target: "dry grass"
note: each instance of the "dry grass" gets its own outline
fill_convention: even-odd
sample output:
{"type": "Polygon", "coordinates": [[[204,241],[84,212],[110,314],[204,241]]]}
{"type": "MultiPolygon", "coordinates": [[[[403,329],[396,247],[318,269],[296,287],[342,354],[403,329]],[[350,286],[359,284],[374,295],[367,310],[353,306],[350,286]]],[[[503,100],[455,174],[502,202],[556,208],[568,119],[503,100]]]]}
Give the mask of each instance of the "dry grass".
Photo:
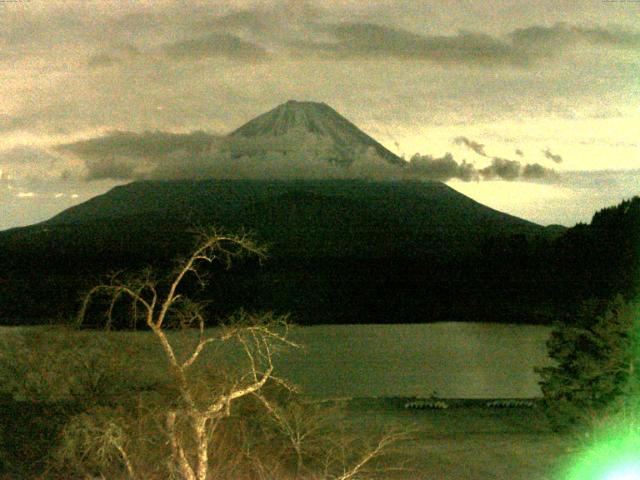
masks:
{"type": "Polygon", "coordinates": [[[403,400],[383,399],[362,399],[349,402],[348,409],[349,428],[361,435],[369,435],[384,428],[411,429],[415,431],[414,440],[404,446],[404,456],[409,470],[388,475],[389,480],[429,479],[464,480],[525,480],[556,480],[558,472],[569,457],[568,449],[574,444],[572,439],[552,432],[542,411],[537,408],[490,409],[479,406],[451,407],[445,410],[405,410],[403,400]]]}

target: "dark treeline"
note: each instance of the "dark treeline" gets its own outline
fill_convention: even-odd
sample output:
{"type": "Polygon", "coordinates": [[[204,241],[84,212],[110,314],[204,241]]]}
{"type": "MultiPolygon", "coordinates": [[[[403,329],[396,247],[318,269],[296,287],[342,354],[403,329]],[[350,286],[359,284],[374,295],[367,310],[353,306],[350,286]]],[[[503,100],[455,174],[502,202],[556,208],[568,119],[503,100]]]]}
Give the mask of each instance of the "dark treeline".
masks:
{"type": "MultiPolygon", "coordinates": [[[[389,256],[358,255],[352,251],[340,256],[295,256],[284,247],[273,246],[268,260],[263,265],[251,259],[240,261],[230,271],[220,266],[212,267],[210,284],[206,291],[198,291],[194,284],[192,294],[209,301],[211,317],[219,318],[241,307],[254,310],[274,310],[279,313],[291,312],[293,322],[304,324],[333,323],[385,323],[451,321],[491,321],[547,324],[560,315],[568,315],[584,300],[590,298],[609,298],[618,292],[629,298],[637,293],[640,276],[640,197],[597,212],[591,222],[549,235],[496,235],[486,237],[479,251],[445,259],[429,252],[413,250],[397,243],[389,256]]],[[[18,231],[5,237],[0,254],[0,321],[6,324],[43,322],[47,319],[72,317],[77,311],[82,293],[111,271],[149,267],[161,273],[170,269],[176,256],[188,252],[193,243],[186,223],[157,218],[166,228],[144,228],[137,219],[104,220],[82,230],[79,236],[73,225],[44,229],[39,235],[18,231]]]]}

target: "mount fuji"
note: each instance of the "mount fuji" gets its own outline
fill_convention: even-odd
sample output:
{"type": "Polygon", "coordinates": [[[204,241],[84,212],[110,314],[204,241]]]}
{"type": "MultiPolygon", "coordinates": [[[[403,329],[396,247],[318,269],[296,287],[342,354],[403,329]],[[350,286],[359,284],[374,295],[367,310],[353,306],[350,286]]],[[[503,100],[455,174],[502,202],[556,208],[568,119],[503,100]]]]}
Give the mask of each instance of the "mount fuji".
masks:
{"type": "MultiPolygon", "coordinates": [[[[40,224],[0,232],[0,264],[7,273],[5,283],[0,282],[0,304],[18,304],[2,300],[3,296],[15,297],[15,292],[50,292],[30,300],[31,316],[45,316],[45,311],[69,309],[78,292],[72,291],[81,276],[151,264],[162,265],[191,248],[193,227],[214,225],[230,231],[248,230],[271,248],[267,270],[252,273],[241,282],[265,282],[270,286],[258,294],[256,284],[247,290],[255,293],[238,301],[239,305],[255,302],[269,309],[272,304],[285,311],[318,313],[325,307],[334,321],[352,321],[354,316],[363,315],[371,321],[402,321],[396,317],[424,316],[397,305],[408,291],[416,291],[412,301],[435,308],[434,297],[442,304],[455,304],[450,287],[453,278],[466,282],[464,270],[453,271],[448,267],[476,257],[490,238],[518,235],[526,237],[546,236],[546,228],[485,206],[436,181],[316,178],[278,179],[234,179],[206,178],[183,180],[144,180],[122,185],[67,210],[40,224]],[[64,293],[41,284],[52,280],[64,293]],[[27,282],[30,288],[18,288],[14,283],[27,282]],[[324,306],[310,307],[316,300],[324,306]],[[354,302],[366,302],[357,309],[354,302]],[[310,283],[303,287],[302,277],[310,283]]],[[[324,103],[290,101],[242,125],[228,136],[233,141],[256,142],[295,153],[296,138],[322,138],[327,168],[343,167],[348,169],[358,154],[373,155],[392,169],[402,169],[405,162],[324,103]]],[[[239,288],[225,296],[226,301],[245,287],[239,288]]],[[[23,305],[17,313],[27,317],[23,305]]],[[[310,323],[321,321],[315,318],[304,320],[310,323]]]]}

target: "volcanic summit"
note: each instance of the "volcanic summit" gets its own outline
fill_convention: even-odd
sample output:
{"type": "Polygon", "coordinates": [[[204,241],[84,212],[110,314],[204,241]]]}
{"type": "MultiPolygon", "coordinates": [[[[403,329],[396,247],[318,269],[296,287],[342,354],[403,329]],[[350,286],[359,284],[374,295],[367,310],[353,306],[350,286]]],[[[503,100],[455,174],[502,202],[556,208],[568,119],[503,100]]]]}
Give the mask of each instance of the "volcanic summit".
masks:
{"type": "Polygon", "coordinates": [[[334,158],[330,159],[339,164],[350,164],[358,154],[370,150],[389,163],[400,166],[404,165],[405,161],[387,149],[325,103],[305,101],[290,100],[259,116],[245,124],[231,133],[230,137],[261,138],[276,138],[296,134],[311,135],[332,145],[334,158]]]}

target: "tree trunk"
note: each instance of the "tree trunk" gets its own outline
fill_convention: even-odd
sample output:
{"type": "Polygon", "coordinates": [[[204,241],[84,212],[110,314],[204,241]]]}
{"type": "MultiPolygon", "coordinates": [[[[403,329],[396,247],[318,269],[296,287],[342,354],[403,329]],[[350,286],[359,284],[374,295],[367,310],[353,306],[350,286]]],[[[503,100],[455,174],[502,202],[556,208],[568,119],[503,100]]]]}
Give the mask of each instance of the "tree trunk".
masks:
{"type": "Polygon", "coordinates": [[[192,468],[187,459],[184,451],[178,440],[175,428],[175,423],[177,415],[175,411],[171,411],[167,417],[167,426],[174,458],[177,461],[179,468],[184,480],[196,480],[196,476],[194,473],[192,468]]]}
{"type": "Polygon", "coordinates": [[[208,469],[208,440],[206,428],[208,419],[206,416],[200,414],[195,419],[195,427],[198,446],[198,463],[197,480],[206,480],[208,469]]]}

